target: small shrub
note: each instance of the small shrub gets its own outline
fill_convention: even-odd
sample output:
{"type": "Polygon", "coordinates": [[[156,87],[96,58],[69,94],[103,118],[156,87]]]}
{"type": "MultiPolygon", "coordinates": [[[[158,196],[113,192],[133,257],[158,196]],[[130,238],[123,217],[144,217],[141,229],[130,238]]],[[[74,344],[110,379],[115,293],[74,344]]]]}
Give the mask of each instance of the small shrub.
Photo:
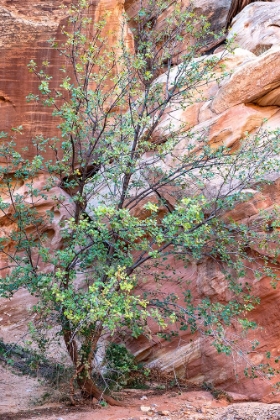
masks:
{"type": "Polygon", "coordinates": [[[132,353],[129,352],[125,346],[121,344],[111,343],[107,348],[105,357],[105,361],[107,368],[107,372],[109,379],[112,383],[114,388],[118,388],[126,386],[128,384],[131,373],[135,372],[139,369],[139,365],[135,362],[135,358],[132,353]]]}

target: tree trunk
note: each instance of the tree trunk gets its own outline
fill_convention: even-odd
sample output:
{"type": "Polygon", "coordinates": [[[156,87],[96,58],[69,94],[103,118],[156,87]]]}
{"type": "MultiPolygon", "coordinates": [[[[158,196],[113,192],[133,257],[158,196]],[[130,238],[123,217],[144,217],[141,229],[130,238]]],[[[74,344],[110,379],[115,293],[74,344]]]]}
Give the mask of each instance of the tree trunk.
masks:
{"type": "MultiPolygon", "coordinates": [[[[66,347],[75,368],[75,375],[72,380],[72,388],[74,379],[76,378],[79,387],[84,394],[88,397],[106,401],[109,405],[116,406],[123,406],[124,404],[118,401],[111,397],[106,395],[96,386],[91,377],[91,357],[88,361],[87,366],[83,363],[79,362],[78,347],[69,327],[69,329],[63,331],[64,340],[66,345],[66,347]]],[[[99,337],[95,337],[96,345],[99,337]]],[[[74,394],[71,399],[74,404],[74,394]]],[[[72,395],[74,392],[74,387],[73,389],[72,395]]]]}
{"type": "Polygon", "coordinates": [[[113,398],[109,396],[104,394],[94,383],[92,379],[86,375],[86,377],[83,376],[85,375],[78,375],[77,380],[79,387],[84,394],[88,397],[95,398],[98,400],[103,400],[107,403],[112,406],[124,406],[123,402],[118,401],[113,398]]]}

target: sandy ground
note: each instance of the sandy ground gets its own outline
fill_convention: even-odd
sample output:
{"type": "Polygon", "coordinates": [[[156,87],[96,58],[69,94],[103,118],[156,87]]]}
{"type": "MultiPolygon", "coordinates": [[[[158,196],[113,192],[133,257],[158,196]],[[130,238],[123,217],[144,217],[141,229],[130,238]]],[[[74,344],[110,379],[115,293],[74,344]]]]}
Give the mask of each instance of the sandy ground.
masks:
{"type": "Polygon", "coordinates": [[[31,407],[40,401],[48,391],[46,387],[37,379],[26,376],[21,376],[17,374],[13,374],[11,370],[6,369],[0,365],[0,414],[4,412],[17,412],[21,410],[25,410],[31,407]]]}
{"type": "Polygon", "coordinates": [[[41,420],[184,420],[261,420],[280,420],[280,404],[265,404],[253,402],[231,403],[224,399],[216,401],[208,391],[192,391],[188,392],[170,391],[163,394],[157,394],[151,391],[137,390],[126,390],[119,394],[124,403],[124,407],[100,407],[92,405],[72,407],[64,403],[59,402],[59,393],[48,386],[41,383],[38,379],[16,374],[0,365],[0,420],[34,419],[41,420]]]}
{"type": "MultiPolygon", "coordinates": [[[[138,391],[134,393],[128,393],[130,397],[125,399],[126,406],[122,407],[110,407],[100,408],[80,407],[71,407],[55,404],[49,404],[44,406],[30,407],[24,410],[20,409],[26,400],[30,400],[24,393],[18,401],[10,405],[13,409],[18,408],[17,412],[2,412],[0,415],[0,420],[32,419],[43,420],[176,420],[204,420],[208,419],[217,420],[275,420],[280,419],[280,404],[267,404],[247,402],[230,404],[224,400],[216,401],[209,392],[199,391],[184,392],[180,394],[176,392],[170,392],[163,395],[146,395],[138,391]],[[140,398],[147,397],[144,401],[140,398]],[[148,413],[145,411],[150,409],[148,413]]],[[[1,410],[6,409],[8,406],[1,404],[1,410]]],[[[10,394],[11,397],[13,391],[13,387],[10,394]]],[[[33,388],[35,392],[37,388],[33,388]]]]}

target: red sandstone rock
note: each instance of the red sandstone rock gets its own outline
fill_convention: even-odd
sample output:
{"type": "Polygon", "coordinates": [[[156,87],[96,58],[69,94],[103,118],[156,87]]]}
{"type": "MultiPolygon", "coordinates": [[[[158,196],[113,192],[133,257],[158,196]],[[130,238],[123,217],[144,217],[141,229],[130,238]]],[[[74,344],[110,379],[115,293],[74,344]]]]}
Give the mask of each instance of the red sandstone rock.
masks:
{"type": "Polygon", "coordinates": [[[228,80],[224,81],[221,88],[213,101],[211,108],[214,113],[219,114],[236,105],[243,103],[251,103],[261,98],[266,95],[271,91],[280,86],[280,73],[279,69],[280,59],[280,48],[275,46],[260,56],[238,67],[233,74],[228,80]]]}
{"type": "Polygon", "coordinates": [[[258,1],[250,4],[240,13],[235,17],[228,35],[228,39],[234,39],[234,45],[248,50],[253,52],[257,55],[260,55],[270,48],[274,45],[278,45],[280,40],[279,23],[279,15],[280,7],[279,0],[275,0],[271,2],[258,1]]]}
{"type": "MultiPolygon", "coordinates": [[[[9,342],[18,342],[23,338],[27,330],[28,322],[32,320],[30,311],[32,307],[36,302],[36,298],[32,296],[25,290],[20,289],[11,299],[0,299],[0,337],[9,342]]],[[[56,250],[61,248],[62,242],[60,223],[67,218],[73,209],[73,205],[68,195],[56,185],[48,191],[43,190],[46,183],[46,175],[40,175],[34,182],[33,187],[44,194],[43,200],[40,195],[36,198],[37,202],[36,208],[40,217],[44,217],[47,211],[52,211],[57,201],[54,197],[65,196],[65,204],[55,211],[53,219],[41,226],[41,234],[46,235],[50,249],[56,250]]],[[[0,236],[10,237],[10,233],[15,227],[7,222],[7,217],[13,213],[13,207],[7,208],[7,216],[1,215],[0,218],[0,236]]],[[[26,197],[26,204],[29,201],[28,191],[25,185],[18,187],[14,192],[26,197]]],[[[1,256],[0,265],[2,273],[7,265],[7,261],[1,256]]],[[[9,204],[10,200],[1,189],[1,199],[9,204]]],[[[42,270],[48,272],[49,267],[41,261],[39,261],[42,270]]],[[[9,242],[6,247],[13,247],[13,243],[9,242]]]]}
{"type": "MultiPolygon", "coordinates": [[[[37,63],[39,69],[43,60],[50,61],[49,73],[53,78],[53,84],[57,87],[64,76],[59,69],[65,64],[65,60],[55,51],[51,47],[47,41],[51,38],[62,40],[61,26],[67,24],[65,11],[60,9],[61,4],[69,4],[72,0],[47,0],[40,2],[33,0],[12,0],[0,0],[0,22],[1,28],[0,51],[1,55],[0,78],[0,131],[9,131],[13,127],[23,126],[23,134],[18,142],[18,149],[25,147],[30,148],[25,156],[31,157],[34,153],[32,142],[32,138],[40,134],[50,138],[59,134],[57,127],[59,120],[51,116],[52,109],[31,103],[27,103],[26,96],[31,93],[38,94],[38,81],[34,75],[30,74],[27,66],[31,59],[37,63]]],[[[93,0],[91,10],[94,17],[97,21],[105,11],[111,12],[109,25],[110,29],[108,37],[110,44],[120,29],[120,21],[123,11],[123,0],[93,0]]],[[[128,42],[132,42],[131,35],[127,32],[128,42]]],[[[47,157],[51,157],[49,151],[47,157]]]]}
{"type": "MultiPolygon", "coordinates": [[[[8,130],[13,126],[24,125],[24,134],[18,147],[30,146],[29,156],[32,156],[31,137],[41,132],[50,137],[56,135],[57,131],[48,109],[25,103],[25,96],[31,92],[36,92],[37,82],[28,72],[26,65],[31,58],[39,63],[47,57],[52,63],[50,71],[55,83],[59,80],[60,57],[50,49],[46,41],[53,36],[60,36],[60,25],[65,22],[65,16],[59,8],[60,0],[46,0],[39,4],[34,0],[18,0],[8,1],[0,0],[0,20],[2,27],[0,86],[0,130],[8,130]]],[[[191,105],[184,111],[178,111],[177,117],[194,130],[206,130],[212,144],[226,144],[235,148],[246,131],[252,131],[267,117],[266,125],[275,128],[280,126],[279,98],[280,80],[280,49],[276,47],[258,57],[248,51],[237,49],[235,55],[228,55],[224,60],[228,69],[234,74],[221,84],[214,82],[203,91],[205,101],[191,105]]],[[[134,340],[128,340],[127,344],[139,360],[146,362],[148,366],[161,365],[166,371],[175,373],[199,384],[207,382],[254,399],[273,401],[280,400],[278,396],[271,395],[271,385],[261,378],[253,381],[242,376],[244,361],[241,355],[230,358],[218,355],[208,339],[182,332],[180,336],[170,343],[156,338],[151,342],[144,337],[134,340]]],[[[254,284],[262,303],[249,316],[260,324],[261,330],[250,332],[249,339],[259,338],[263,350],[272,350],[272,356],[280,356],[280,320],[279,316],[280,292],[272,289],[267,278],[258,281],[248,275],[248,280],[254,284]]],[[[188,283],[197,299],[208,296],[225,301],[228,296],[227,284],[217,264],[209,259],[200,264],[193,263],[187,270],[179,261],[170,260],[184,288],[188,283]]],[[[0,336],[15,342],[25,329],[28,310],[35,300],[24,291],[19,291],[11,301],[1,300],[0,313],[0,336]]],[[[274,184],[266,188],[262,194],[255,192],[251,200],[239,205],[228,215],[236,220],[251,222],[259,217],[260,210],[270,211],[273,205],[280,202],[280,185],[277,179],[274,184]]],[[[92,11],[97,20],[104,9],[112,11],[110,25],[118,31],[121,14],[123,10],[123,1],[113,0],[96,0],[92,11]]],[[[214,1],[197,0],[196,5],[213,19],[217,19],[220,26],[230,2],[226,0],[214,1]]],[[[59,247],[61,242],[58,223],[65,215],[59,214],[53,226],[48,226],[54,247],[59,247]]],[[[174,282],[173,268],[168,274],[169,280],[164,287],[163,293],[175,292],[182,294],[182,286],[174,282]]],[[[255,51],[255,45],[268,45],[250,40],[246,44],[244,34],[240,32],[241,45],[255,51]],[[254,48],[247,46],[255,44],[254,48]]],[[[127,0],[124,6],[132,16],[138,6],[137,0],[127,0]]],[[[151,290],[156,286],[152,280],[153,272],[150,271],[143,289],[151,290]]],[[[154,137],[160,136],[169,122],[167,116],[154,137]]],[[[251,353],[251,360],[258,363],[265,360],[260,354],[251,353]]],[[[45,211],[52,206],[51,194],[41,211],[45,211]]],[[[140,205],[135,211],[138,216],[145,217],[143,209],[140,205]]],[[[133,45],[131,35],[127,29],[127,42],[133,45]]],[[[249,24],[253,27],[255,15],[251,14],[249,24]]],[[[265,17],[261,16],[262,25],[268,28],[265,17]]],[[[237,19],[243,19],[248,10],[244,10],[237,19]]],[[[262,5],[256,3],[250,13],[262,5]]],[[[37,181],[41,186],[45,179],[41,177],[37,181]]],[[[252,252],[260,252],[257,245],[252,252]]],[[[231,333],[240,333],[237,327],[231,333]]],[[[275,38],[278,29],[273,28],[275,38]]],[[[257,29],[255,27],[253,36],[254,40],[257,29]]],[[[222,71],[217,68],[217,77],[222,71]]],[[[244,340],[244,348],[249,344],[244,340]]],[[[266,4],[267,8],[276,6],[266,4]]],[[[151,329],[156,332],[154,324],[151,329]]],[[[164,84],[164,74],[161,79],[164,84]]]]}

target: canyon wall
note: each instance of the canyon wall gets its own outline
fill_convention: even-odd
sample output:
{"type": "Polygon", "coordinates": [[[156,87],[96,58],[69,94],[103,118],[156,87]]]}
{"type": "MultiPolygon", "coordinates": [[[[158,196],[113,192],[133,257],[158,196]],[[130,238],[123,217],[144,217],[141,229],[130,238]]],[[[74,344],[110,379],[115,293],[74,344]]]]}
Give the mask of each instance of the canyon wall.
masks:
{"type": "MultiPolygon", "coordinates": [[[[222,82],[213,82],[205,89],[204,100],[193,104],[174,116],[174,122],[182,121],[195,131],[203,130],[211,144],[238,147],[238,141],[248,133],[254,133],[265,119],[265,128],[280,128],[280,32],[279,27],[280,1],[270,2],[257,2],[249,5],[234,19],[227,38],[233,39],[235,51],[225,54],[222,45],[213,53],[220,55],[229,74],[222,82]]],[[[30,92],[36,93],[38,86],[37,80],[28,72],[27,65],[32,58],[38,63],[47,58],[51,63],[51,72],[54,84],[60,80],[61,56],[51,49],[47,41],[51,37],[61,38],[60,30],[66,19],[64,10],[59,8],[61,0],[26,0],[23,5],[21,0],[0,0],[0,19],[2,30],[0,41],[1,59],[0,72],[0,131],[21,125],[24,129],[17,147],[29,146],[28,156],[32,156],[31,138],[40,133],[50,136],[57,135],[56,125],[48,109],[28,104],[25,99],[30,92]]],[[[159,364],[164,369],[185,377],[192,382],[201,383],[206,382],[257,400],[280,401],[280,397],[271,393],[270,383],[261,378],[253,381],[242,376],[244,362],[241,356],[221,357],[210,344],[210,339],[182,334],[170,343],[165,341],[148,341],[143,337],[137,340],[128,340],[127,344],[137,357],[149,366],[159,364]]],[[[273,290],[267,277],[260,280],[249,278],[255,285],[262,302],[250,316],[259,323],[260,329],[251,333],[249,340],[259,339],[262,351],[271,350],[273,356],[280,356],[280,319],[279,315],[280,295],[279,289],[273,290]]],[[[0,336],[9,341],[17,341],[26,330],[28,311],[34,300],[24,291],[19,291],[12,300],[0,300],[0,336]]],[[[194,264],[187,270],[175,262],[177,272],[187,281],[191,281],[193,291],[198,298],[208,295],[222,299],[226,288],[221,272],[213,261],[205,261],[200,264],[194,264]]],[[[238,206],[232,213],[233,219],[249,223],[257,218],[261,209],[270,212],[275,204],[280,204],[280,178],[275,177],[274,182],[261,193],[255,191],[251,200],[238,206]]],[[[118,30],[123,9],[132,17],[139,6],[138,0],[96,0],[93,5],[92,12],[97,21],[103,10],[111,10],[110,23],[112,29],[118,30]]],[[[231,0],[195,0],[196,12],[206,15],[215,31],[219,31],[224,27],[231,0]]],[[[53,247],[59,247],[60,241],[58,223],[66,214],[60,213],[54,221],[54,225],[45,227],[52,233],[53,247]]],[[[253,352],[250,356],[252,363],[264,363],[264,356],[253,352]]],[[[40,212],[52,207],[51,195],[40,212]]],[[[171,282],[166,284],[166,292],[174,287],[171,282]]],[[[129,27],[127,31],[128,42],[132,42],[129,27]]],[[[38,185],[44,181],[39,178],[38,185]]],[[[164,29],[164,20],[160,29],[164,29]]]]}

